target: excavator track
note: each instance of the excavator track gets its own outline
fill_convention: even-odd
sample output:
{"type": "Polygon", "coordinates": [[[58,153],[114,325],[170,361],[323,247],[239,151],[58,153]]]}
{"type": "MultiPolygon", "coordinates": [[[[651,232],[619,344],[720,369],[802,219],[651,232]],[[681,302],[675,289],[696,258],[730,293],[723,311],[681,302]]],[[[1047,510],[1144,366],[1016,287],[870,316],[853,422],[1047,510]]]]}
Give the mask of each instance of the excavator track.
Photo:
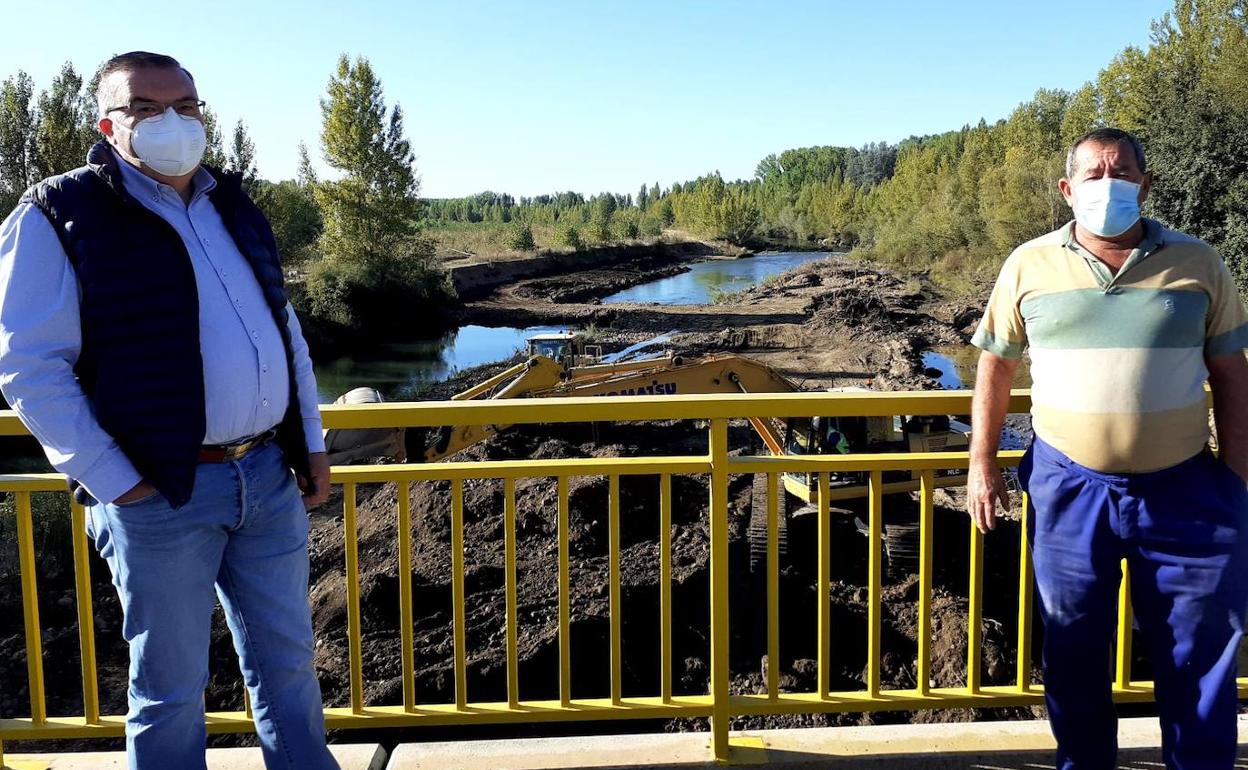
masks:
{"type": "MultiPolygon", "coordinates": [[[[766,568],[768,552],[768,512],[767,495],[768,489],[767,474],[754,474],[750,511],[750,516],[747,534],[749,545],[749,564],[750,572],[756,574],[762,573],[766,568]]],[[[777,532],[779,557],[782,562],[787,556],[787,509],[784,490],[781,485],[778,492],[778,520],[777,532]]]]}

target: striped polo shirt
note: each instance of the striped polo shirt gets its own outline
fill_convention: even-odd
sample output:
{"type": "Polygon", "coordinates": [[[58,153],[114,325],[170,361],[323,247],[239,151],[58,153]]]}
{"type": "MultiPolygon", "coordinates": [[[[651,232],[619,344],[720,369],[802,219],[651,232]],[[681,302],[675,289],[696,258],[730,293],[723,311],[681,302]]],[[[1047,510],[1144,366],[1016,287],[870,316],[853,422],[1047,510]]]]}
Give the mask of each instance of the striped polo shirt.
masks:
{"type": "Polygon", "coordinates": [[[1215,250],[1202,241],[1144,219],[1145,237],[1116,275],[1074,239],[1074,223],[1022,245],[1006,259],[972,344],[1004,358],[1019,358],[1027,347],[1031,358],[1033,428],[1037,436],[1080,464],[1106,473],[1140,473],[1171,467],[1201,452],[1209,437],[1204,383],[1207,378],[1206,358],[1240,353],[1248,346],[1248,317],[1229,271],[1215,250]]]}

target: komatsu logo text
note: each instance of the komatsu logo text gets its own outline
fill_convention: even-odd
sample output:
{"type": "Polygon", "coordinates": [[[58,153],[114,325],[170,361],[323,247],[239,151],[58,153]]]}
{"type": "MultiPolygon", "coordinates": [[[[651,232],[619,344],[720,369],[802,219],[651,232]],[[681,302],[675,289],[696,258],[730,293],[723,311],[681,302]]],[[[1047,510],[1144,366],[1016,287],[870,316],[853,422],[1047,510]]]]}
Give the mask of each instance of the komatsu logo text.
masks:
{"type": "Polygon", "coordinates": [[[677,384],[674,382],[660,382],[654,379],[649,385],[641,386],[634,388],[623,388],[599,394],[601,396],[661,395],[674,395],[677,391],[677,384]]]}

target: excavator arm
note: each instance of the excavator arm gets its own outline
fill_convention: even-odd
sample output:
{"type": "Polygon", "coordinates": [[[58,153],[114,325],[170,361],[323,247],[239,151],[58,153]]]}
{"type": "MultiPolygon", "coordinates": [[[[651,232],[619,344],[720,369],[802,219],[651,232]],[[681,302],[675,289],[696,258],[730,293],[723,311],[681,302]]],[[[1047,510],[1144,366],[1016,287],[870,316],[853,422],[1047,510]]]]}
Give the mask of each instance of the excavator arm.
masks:
{"type": "MultiPolygon", "coordinates": [[[[452,397],[452,400],[472,400],[482,398],[518,398],[528,396],[536,391],[548,389],[563,379],[564,371],[555,361],[542,356],[535,356],[522,364],[518,364],[452,397]]],[[[509,427],[508,425],[465,425],[461,426],[445,426],[438,430],[425,450],[423,458],[425,462],[436,462],[466,449],[509,427]]]]}
{"type": "MultiPolygon", "coordinates": [[[[765,364],[735,355],[718,355],[692,360],[669,356],[622,364],[591,365],[565,370],[549,358],[537,356],[455,396],[456,400],[479,398],[558,398],[588,396],[665,396],[690,393],[793,392],[800,390],[795,384],[765,364]]],[[[500,425],[454,426],[442,429],[424,452],[425,461],[434,462],[448,457],[509,427],[500,425]]],[[[751,423],[772,453],[783,453],[783,438],[768,421],[752,418],[751,423]]]]}

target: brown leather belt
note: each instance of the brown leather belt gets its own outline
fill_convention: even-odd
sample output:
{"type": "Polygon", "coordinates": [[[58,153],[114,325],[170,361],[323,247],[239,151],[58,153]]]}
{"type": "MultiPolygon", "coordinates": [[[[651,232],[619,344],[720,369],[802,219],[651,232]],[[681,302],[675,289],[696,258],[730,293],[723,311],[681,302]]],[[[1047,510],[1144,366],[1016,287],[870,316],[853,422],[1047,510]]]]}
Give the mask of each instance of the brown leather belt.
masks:
{"type": "Polygon", "coordinates": [[[199,449],[198,461],[202,463],[218,463],[229,462],[241,459],[254,450],[266,444],[276,436],[276,429],[271,429],[260,434],[228,444],[220,445],[205,445],[199,449]]]}

